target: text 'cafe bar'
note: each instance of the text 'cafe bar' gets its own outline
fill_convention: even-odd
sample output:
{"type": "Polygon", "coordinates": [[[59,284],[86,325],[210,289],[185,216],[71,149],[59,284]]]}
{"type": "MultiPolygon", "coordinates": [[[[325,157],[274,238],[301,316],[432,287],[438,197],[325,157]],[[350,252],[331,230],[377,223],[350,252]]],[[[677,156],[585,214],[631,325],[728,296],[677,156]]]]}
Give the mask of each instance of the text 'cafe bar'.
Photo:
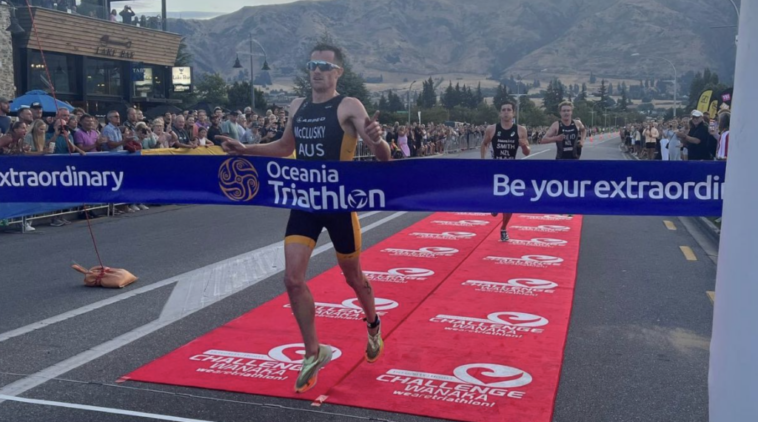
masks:
{"type": "MultiPolygon", "coordinates": [[[[50,81],[42,60],[29,11],[25,6],[16,9],[19,23],[25,32],[13,36],[15,84],[19,95],[31,90],[40,89],[50,92],[50,83],[54,85],[57,98],[84,109],[93,114],[103,116],[111,109],[122,110],[128,105],[134,105],[146,111],[160,104],[177,102],[169,98],[173,87],[172,73],[182,37],[177,34],[108,21],[94,17],[73,14],[37,7],[30,8],[48,67],[50,81]]],[[[180,71],[185,77],[187,88],[191,83],[190,68],[176,68],[174,74],[180,71]]]]}

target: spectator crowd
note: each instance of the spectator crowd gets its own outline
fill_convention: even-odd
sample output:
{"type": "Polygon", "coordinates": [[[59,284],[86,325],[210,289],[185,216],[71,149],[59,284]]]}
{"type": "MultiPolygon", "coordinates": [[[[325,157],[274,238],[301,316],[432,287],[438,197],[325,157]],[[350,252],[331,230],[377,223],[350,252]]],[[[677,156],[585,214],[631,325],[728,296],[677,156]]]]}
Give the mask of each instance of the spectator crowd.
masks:
{"type": "Polygon", "coordinates": [[[625,151],[636,156],[641,159],[648,160],[681,161],[727,160],[728,151],[730,120],[730,112],[725,108],[719,112],[718,116],[711,116],[706,112],[694,110],[685,118],[666,121],[651,121],[641,124],[634,124],[621,128],[620,135],[625,151]]]}
{"type": "MultiPolygon", "coordinates": [[[[78,14],[86,16],[108,20],[112,22],[116,22],[152,29],[162,29],[162,19],[160,15],[150,16],[142,15],[138,17],[129,5],[125,5],[121,11],[113,9],[109,12],[101,7],[89,4],[84,4],[80,1],[74,0],[30,0],[31,6],[40,7],[73,14],[78,14]]],[[[26,6],[26,0],[14,0],[10,2],[20,6],[26,6]]]]}

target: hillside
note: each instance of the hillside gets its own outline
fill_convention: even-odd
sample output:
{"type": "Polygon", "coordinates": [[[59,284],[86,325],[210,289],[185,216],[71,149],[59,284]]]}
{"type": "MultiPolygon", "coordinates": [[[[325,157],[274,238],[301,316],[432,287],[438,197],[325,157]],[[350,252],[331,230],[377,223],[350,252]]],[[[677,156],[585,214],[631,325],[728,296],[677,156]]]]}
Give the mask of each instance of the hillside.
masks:
{"type": "Polygon", "coordinates": [[[658,58],[663,57],[675,62],[680,74],[708,66],[725,75],[733,74],[735,28],[712,28],[735,23],[734,11],[726,1],[723,5],[703,0],[474,0],[463,2],[456,0],[320,0],[268,6],[250,7],[209,20],[171,20],[171,31],[185,35],[199,72],[218,72],[228,77],[238,74],[232,67],[237,51],[247,68],[248,33],[265,46],[274,77],[288,77],[304,62],[308,50],[324,32],[329,32],[347,51],[356,70],[367,76],[414,74],[422,76],[457,73],[476,74],[497,78],[514,73],[527,73],[532,70],[547,69],[547,74],[566,75],[595,74],[606,77],[670,77],[670,66],[658,58]]]}

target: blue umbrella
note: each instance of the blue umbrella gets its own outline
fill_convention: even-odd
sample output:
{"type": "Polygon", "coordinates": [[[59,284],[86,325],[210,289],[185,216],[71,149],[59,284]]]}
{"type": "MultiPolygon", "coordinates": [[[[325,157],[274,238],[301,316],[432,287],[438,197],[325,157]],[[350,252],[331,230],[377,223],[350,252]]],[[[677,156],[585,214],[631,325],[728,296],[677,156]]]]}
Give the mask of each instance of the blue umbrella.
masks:
{"type": "Polygon", "coordinates": [[[44,91],[40,90],[32,90],[23,95],[12,100],[10,106],[10,112],[15,115],[21,107],[24,106],[30,107],[32,103],[38,102],[42,105],[43,113],[56,113],[59,108],[67,108],[70,112],[75,108],[67,103],[62,101],[56,100],[44,91]]]}

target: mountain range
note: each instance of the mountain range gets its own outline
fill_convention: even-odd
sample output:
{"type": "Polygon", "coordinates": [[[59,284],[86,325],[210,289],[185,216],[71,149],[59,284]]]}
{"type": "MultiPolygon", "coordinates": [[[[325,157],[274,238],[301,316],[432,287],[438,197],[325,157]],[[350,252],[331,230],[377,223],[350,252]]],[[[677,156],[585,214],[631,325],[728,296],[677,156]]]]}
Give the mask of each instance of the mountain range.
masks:
{"type": "MultiPolygon", "coordinates": [[[[552,75],[587,75],[591,72],[600,77],[617,78],[670,77],[672,72],[668,59],[680,74],[709,67],[723,75],[732,75],[734,70],[736,13],[727,0],[327,0],[312,0],[280,5],[249,7],[207,20],[171,19],[170,31],[183,35],[193,56],[196,73],[217,72],[227,77],[238,74],[232,65],[238,55],[247,68],[250,35],[265,48],[267,60],[275,76],[290,76],[306,61],[308,51],[325,32],[346,50],[355,70],[368,76],[417,75],[422,77],[455,73],[478,74],[497,80],[513,74],[524,74],[539,71],[552,75]]],[[[255,54],[263,53],[256,45],[255,54]]]]}

